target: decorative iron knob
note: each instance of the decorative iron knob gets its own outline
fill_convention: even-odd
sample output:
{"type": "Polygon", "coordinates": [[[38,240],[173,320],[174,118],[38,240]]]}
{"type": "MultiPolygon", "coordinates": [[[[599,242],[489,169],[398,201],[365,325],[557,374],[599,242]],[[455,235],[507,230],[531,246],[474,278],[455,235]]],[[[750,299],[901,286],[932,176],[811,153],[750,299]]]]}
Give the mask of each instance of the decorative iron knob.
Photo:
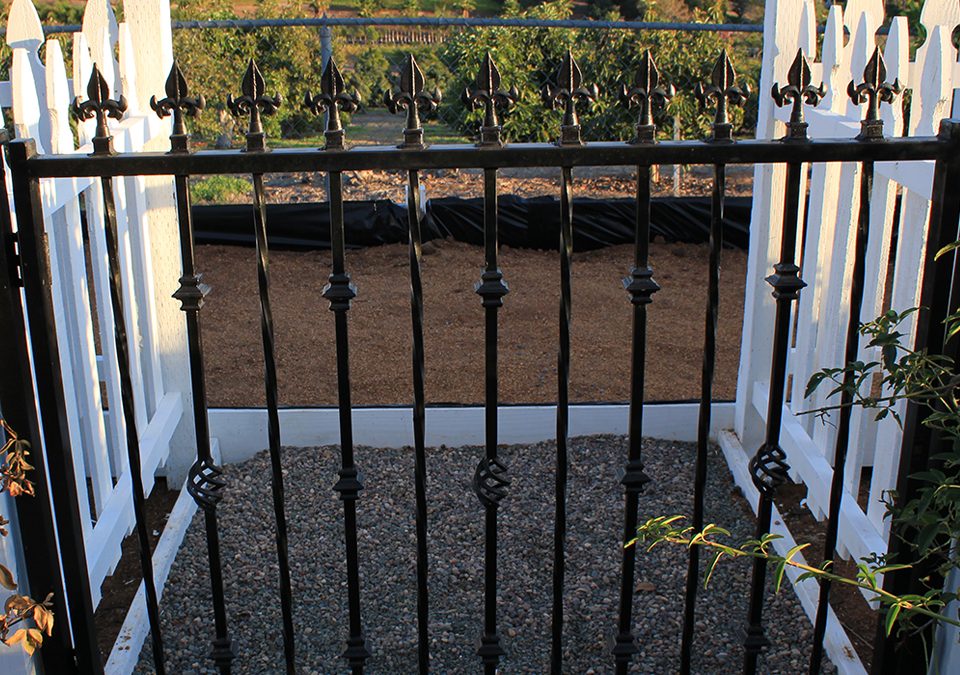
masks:
{"type": "Polygon", "coordinates": [[[251,58],[241,84],[242,95],[238,99],[228,94],[227,105],[234,116],[249,115],[250,119],[248,131],[246,135],[246,151],[263,151],[267,150],[261,115],[271,115],[275,113],[282,103],[282,97],[278,94],[272,97],[265,94],[265,81],[253,58],[251,58]]]}
{"type": "Polygon", "coordinates": [[[470,110],[476,110],[480,105],[484,105],[484,119],[480,129],[480,139],[478,145],[499,147],[503,145],[501,137],[502,127],[497,117],[496,108],[500,108],[505,111],[511,109],[519,99],[520,94],[515,86],[507,90],[501,89],[501,76],[491,54],[487,51],[482,62],[473,88],[466,88],[462,96],[462,100],[470,110]]]}
{"type": "Polygon", "coordinates": [[[127,109],[127,102],[123,95],[116,99],[111,99],[108,83],[95,63],[87,87],[88,100],[82,102],[79,96],[75,98],[72,107],[75,116],[81,120],[86,120],[96,118],[96,130],[93,140],[94,154],[114,154],[112,139],[107,123],[107,117],[120,120],[127,109]]]}
{"type": "Polygon", "coordinates": [[[620,102],[628,108],[637,107],[639,112],[634,143],[651,142],[655,140],[656,128],[654,121],[654,108],[664,108],[675,94],[675,89],[672,84],[660,85],[661,76],[650,51],[646,49],[641,61],[632,86],[622,85],[620,95],[620,102]]]}
{"type": "Polygon", "coordinates": [[[566,51],[557,75],[557,86],[548,84],[543,87],[541,94],[544,105],[549,109],[565,108],[558,145],[582,145],[581,128],[578,111],[576,107],[578,102],[583,101],[588,105],[596,100],[599,95],[599,90],[596,84],[582,86],[582,73],[570,50],[566,51]]]}
{"type": "Polygon", "coordinates": [[[887,72],[885,63],[878,46],[864,68],[863,77],[863,82],[857,85],[852,79],[848,86],[847,93],[856,106],[867,102],[867,110],[865,116],[861,122],[861,133],[856,137],[860,140],[875,140],[883,138],[883,122],[879,115],[879,106],[881,102],[892,103],[902,91],[902,86],[897,78],[892,84],[886,82],[887,72]]]}
{"type": "Polygon", "coordinates": [[[798,49],[797,54],[788,72],[787,85],[781,87],[778,83],[774,83],[771,94],[778,107],[782,107],[788,103],[792,105],[791,119],[788,125],[788,134],[784,140],[807,140],[807,124],[804,119],[803,107],[804,103],[815,107],[825,95],[826,91],[823,83],[816,87],[812,85],[812,77],[809,64],[802,50],[798,49]]]}
{"type": "Polygon", "coordinates": [[[166,97],[159,100],[153,95],[150,100],[150,105],[160,118],[164,118],[173,113],[173,131],[171,135],[171,152],[186,152],[190,150],[189,141],[190,137],[187,131],[184,116],[196,117],[206,104],[204,96],[190,97],[186,80],[178,63],[175,59],[165,84],[166,97]]]}
{"type": "Polygon", "coordinates": [[[736,83],[736,73],[725,48],[715,63],[711,77],[711,84],[704,86],[701,82],[696,85],[695,94],[703,111],[711,101],[716,107],[711,140],[717,142],[732,142],[732,125],[730,121],[728,106],[733,105],[742,105],[750,95],[749,86],[741,86],[736,83]]]}
{"type": "Polygon", "coordinates": [[[321,76],[321,91],[314,97],[307,91],[304,101],[304,106],[315,114],[328,113],[326,129],[324,135],[326,140],[325,149],[332,150],[341,150],[345,148],[345,132],[341,124],[340,111],[352,112],[358,109],[361,102],[361,98],[358,92],[348,93],[345,89],[344,81],[335,61],[331,56],[321,76]]]}
{"type": "Polygon", "coordinates": [[[408,54],[405,64],[401,70],[399,86],[399,91],[385,94],[385,102],[389,110],[395,114],[402,110],[406,111],[406,125],[403,132],[404,140],[400,148],[412,148],[421,149],[425,147],[423,140],[423,130],[420,117],[420,111],[429,112],[435,110],[443,98],[440,91],[437,87],[431,92],[424,91],[424,75],[417,64],[413,54],[408,54]]]}

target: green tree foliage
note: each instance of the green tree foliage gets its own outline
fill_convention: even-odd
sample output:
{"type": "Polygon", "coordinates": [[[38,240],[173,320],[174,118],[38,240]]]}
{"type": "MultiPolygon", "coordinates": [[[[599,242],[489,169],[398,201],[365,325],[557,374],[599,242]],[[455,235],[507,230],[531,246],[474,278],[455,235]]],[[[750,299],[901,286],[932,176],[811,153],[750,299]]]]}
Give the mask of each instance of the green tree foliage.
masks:
{"type": "MultiPolygon", "coordinates": [[[[665,79],[676,84],[677,93],[661,123],[661,133],[670,135],[676,115],[684,138],[704,137],[709,129],[710,116],[700,113],[693,92],[696,82],[708,81],[713,64],[723,48],[728,48],[739,71],[741,84],[748,84],[754,92],[759,76],[759,58],[741,35],[735,42],[713,32],[686,32],[660,31],[640,34],[627,31],[595,30],[565,30],[538,28],[487,28],[462,32],[446,42],[441,52],[441,60],[453,65],[454,78],[452,94],[456,95],[472,84],[484,53],[490,50],[499,68],[506,86],[517,86],[523,98],[509,115],[504,132],[510,139],[525,141],[548,141],[558,132],[558,115],[545,114],[537,96],[544,84],[552,81],[565,51],[572,48],[588,83],[597,83],[602,97],[581,116],[586,138],[630,139],[636,117],[616,100],[621,85],[631,80],[645,49],[651,49],[665,79]]],[[[564,19],[571,15],[571,5],[564,0],[556,0],[524,11],[510,1],[504,10],[522,18],[564,19]]],[[[443,119],[453,121],[466,133],[475,133],[481,112],[468,112],[450,95],[441,112],[443,119]]],[[[755,121],[756,96],[746,110],[734,109],[732,113],[736,124],[755,121]]],[[[716,7],[709,13],[696,10],[692,18],[699,22],[716,22],[720,8],[716,7]]],[[[662,19],[651,1],[646,11],[655,19],[662,19]]]]}
{"type": "MultiPolygon", "coordinates": [[[[268,93],[280,93],[284,102],[275,115],[263,117],[268,137],[295,137],[316,132],[322,128],[322,121],[305,111],[300,103],[306,91],[312,87],[316,89],[320,76],[320,41],[317,29],[302,27],[283,28],[182,30],[174,32],[174,50],[193,92],[207,96],[208,108],[193,124],[193,133],[204,140],[213,141],[222,131],[220,111],[226,111],[226,95],[239,95],[242,77],[249,59],[255,57],[266,82],[268,93]]],[[[230,0],[180,0],[175,13],[175,19],[237,19],[230,0]]],[[[257,0],[257,17],[270,18],[306,13],[307,8],[284,3],[280,0],[257,0]]]]}

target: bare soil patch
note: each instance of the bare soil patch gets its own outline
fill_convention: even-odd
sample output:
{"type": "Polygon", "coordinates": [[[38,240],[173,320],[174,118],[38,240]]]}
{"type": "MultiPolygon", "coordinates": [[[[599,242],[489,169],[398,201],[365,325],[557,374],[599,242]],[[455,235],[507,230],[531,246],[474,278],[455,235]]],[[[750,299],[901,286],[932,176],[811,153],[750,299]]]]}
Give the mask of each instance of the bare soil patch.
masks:
{"type": "MultiPolygon", "coordinates": [[[[353,403],[360,405],[410,404],[412,400],[411,335],[407,246],[391,245],[348,252],[347,267],[359,291],[349,315],[353,403]]],[[[427,401],[431,404],[477,404],[483,401],[483,307],[473,291],[483,263],[483,249],[446,239],[426,244],[423,259],[427,401]]],[[[331,268],[329,251],[273,251],[270,256],[271,298],[276,334],[280,403],[286,406],[336,405],[337,397],[333,317],[321,293],[331,268]]],[[[263,406],[265,399],[255,256],[253,249],[227,246],[199,246],[198,263],[213,291],[202,313],[209,400],[211,406],[263,406]]],[[[572,402],[625,401],[629,398],[632,308],[620,281],[632,265],[632,247],[626,245],[573,255],[572,402]]],[[[504,403],[548,403],[556,400],[559,291],[559,257],[556,252],[502,248],[501,265],[510,291],[500,315],[500,394],[504,403]]],[[[650,259],[661,288],[649,309],[646,400],[654,401],[699,399],[708,264],[707,246],[654,242],[650,259]]],[[[734,398],[743,306],[746,252],[726,249],[723,253],[715,399],[734,398]]]]}

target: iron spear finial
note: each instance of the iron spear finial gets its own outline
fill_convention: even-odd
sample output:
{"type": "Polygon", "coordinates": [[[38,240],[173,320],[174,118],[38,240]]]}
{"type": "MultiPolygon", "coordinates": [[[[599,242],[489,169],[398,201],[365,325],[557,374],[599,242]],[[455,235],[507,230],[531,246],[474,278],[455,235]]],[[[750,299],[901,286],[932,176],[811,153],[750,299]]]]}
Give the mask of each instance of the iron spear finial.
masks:
{"type": "Polygon", "coordinates": [[[637,134],[633,142],[640,143],[655,141],[656,128],[654,121],[654,108],[664,108],[675,93],[675,89],[672,84],[660,85],[661,76],[650,51],[646,50],[642,58],[632,86],[622,85],[620,96],[621,103],[628,108],[639,107],[639,113],[636,128],[637,134]]]}
{"type": "Polygon", "coordinates": [[[435,110],[443,98],[440,91],[437,87],[431,93],[424,90],[424,76],[412,53],[408,55],[400,74],[399,90],[393,93],[387,92],[385,96],[385,102],[388,108],[393,114],[403,110],[407,112],[406,125],[403,132],[404,140],[400,148],[424,148],[423,131],[420,116],[420,111],[429,112],[435,110]]]}
{"type": "Polygon", "coordinates": [[[265,81],[253,58],[251,58],[241,84],[242,95],[238,99],[228,94],[227,101],[227,106],[235,116],[246,115],[250,117],[249,128],[246,134],[246,151],[263,151],[267,150],[261,115],[271,115],[275,113],[282,103],[282,97],[278,94],[272,97],[265,94],[265,81]]]}
{"type": "Polygon", "coordinates": [[[316,96],[312,96],[309,91],[305,95],[304,106],[315,114],[328,113],[326,129],[324,135],[326,140],[325,149],[332,150],[344,150],[345,131],[342,126],[340,115],[340,111],[352,112],[358,109],[361,102],[361,97],[357,91],[350,93],[346,91],[344,81],[335,61],[331,55],[321,76],[321,91],[316,96]]]}
{"type": "Polygon", "coordinates": [[[480,128],[480,139],[478,145],[482,147],[499,147],[503,145],[501,135],[502,127],[495,112],[498,107],[505,111],[511,109],[519,99],[520,94],[515,86],[507,90],[501,89],[501,76],[491,54],[487,51],[482,62],[473,88],[466,88],[461,99],[470,110],[476,110],[480,105],[484,105],[484,119],[480,128]]]}
{"type": "Polygon", "coordinates": [[[823,83],[816,87],[812,85],[812,74],[807,60],[802,49],[798,49],[797,54],[788,72],[787,85],[781,87],[778,83],[774,83],[771,94],[777,106],[782,107],[788,103],[792,105],[791,119],[788,125],[788,132],[784,140],[807,140],[807,124],[804,119],[803,104],[817,106],[826,93],[823,83]]]}
{"type": "Polygon", "coordinates": [[[695,94],[703,111],[712,101],[716,106],[715,117],[712,126],[712,134],[711,141],[720,142],[732,142],[732,124],[729,117],[728,105],[742,105],[750,94],[749,87],[736,84],[736,73],[725,48],[716,61],[712,72],[710,85],[704,86],[701,82],[696,85],[695,94]]]}
{"type": "Polygon", "coordinates": [[[586,101],[588,105],[599,97],[599,90],[596,84],[582,86],[582,73],[572,54],[571,50],[567,49],[557,74],[557,86],[548,84],[543,87],[541,94],[545,106],[550,109],[556,109],[563,106],[565,111],[560,136],[557,142],[560,145],[582,145],[581,128],[578,112],[576,106],[579,101],[586,101]]]}
{"type": "Polygon", "coordinates": [[[153,95],[150,100],[150,105],[160,118],[164,118],[173,113],[173,130],[171,136],[171,152],[190,152],[190,137],[186,128],[184,116],[196,117],[206,104],[204,96],[190,97],[187,82],[178,63],[175,59],[165,84],[166,97],[159,100],[153,95]]]}
{"type": "Polygon", "coordinates": [[[881,102],[892,103],[901,92],[903,88],[897,78],[892,84],[886,82],[887,72],[885,63],[878,46],[865,66],[863,73],[863,82],[857,85],[852,79],[847,88],[847,93],[856,106],[866,102],[867,106],[866,114],[861,122],[861,133],[856,137],[860,140],[875,140],[883,138],[883,122],[879,115],[879,106],[881,102]]]}
{"type": "Polygon", "coordinates": [[[82,102],[79,96],[75,98],[72,108],[76,117],[81,120],[88,120],[96,117],[96,130],[93,140],[94,154],[114,154],[112,139],[107,123],[107,117],[120,120],[127,109],[127,101],[122,95],[116,100],[110,98],[109,86],[98,67],[95,63],[87,87],[88,100],[82,102]]]}

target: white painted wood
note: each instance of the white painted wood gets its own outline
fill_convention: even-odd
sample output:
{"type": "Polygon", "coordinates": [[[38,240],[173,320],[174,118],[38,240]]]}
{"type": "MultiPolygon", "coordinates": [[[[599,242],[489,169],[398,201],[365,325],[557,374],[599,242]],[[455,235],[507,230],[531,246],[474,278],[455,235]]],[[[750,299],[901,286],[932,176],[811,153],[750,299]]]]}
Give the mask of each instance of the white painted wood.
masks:
{"type": "MultiPolygon", "coordinates": [[[[781,165],[758,165],[754,171],[754,196],[751,220],[765,225],[751,228],[750,235],[740,368],[738,374],[738,391],[748,392],[754,383],[768,379],[772,352],[768,332],[774,308],[769,286],[764,280],[779,257],[784,188],[785,168],[781,165]]],[[[800,46],[812,53],[813,31],[809,30],[810,19],[813,15],[811,0],[781,0],[768,3],[764,18],[764,49],[759,90],[768,93],[779,76],[783,79],[800,46]],[[807,27],[803,34],[806,44],[799,43],[798,24],[807,27]]],[[[742,403],[736,409],[736,428],[749,445],[758,445],[762,440],[764,428],[762,419],[756,416],[749,405],[742,403]]],[[[784,134],[784,126],[775,119],[771,97],[761,95],[756,134],[758,138],[773,138],[784,134]]]]}
{"type": "MultiPolygon", "coordinates": [[[[267,422],[266,409],[210,409],[209,414],[211,437],[219,440],[224,463],[243,461],[267,447],[267,422]]],[[[411,444],[413,436],[411,409],[407,407],[353,408],[354,443],[375,447],[403,447],[411,444]]],[[[480,406],[428,407],[426,413],[426,442],[429,446],[482,444],[484,440],[484,408],[480,406]]],[[[336,408],[280,409],[281,443],[290,446],[313,446],[339,443],[339,416],[336,408]]],[[[556,406],[503,406],[499,408],[498,423],[499,442],[509,444],[537,442],[556,438],[556,406]]],[[[696,440],[697,420],[699,405],[695,403],[649,404],[644,406],[643,428],[646,437],[691,442],[696,440]]],[[[627,433],[629,405],[570,405],[570,436],[627,433]]],[[[711,433],[714,438],[718,431],[733,426],[734,403],[713,403],[711,433]]]]}
{"type": "MultiPolygon", "coordinates": [[[[803,290],[797,308],[797,324],[796,347],[791,364],[793,379],[792,401],[796,404],[804,401],[804,390],[809,377],[819,368],[814,358],[820,325],[821,307],[824,301],[826,266],[821,263],[827,256],[836,220],[836,194],[833,187],[837,184],[840,168],[837,164],[814,164],[811,168],[808,225],[801,274],[808,287],[803,290]]],[[[834,4],[829,11],[823,42],[822,63],[822,76],[827,92],[819,107],[820,111],[840,111],[843,100],[836,94],[843,55],[842,8],[834,4]]],[[[815,109],[806,111],[810,126],[808,132],[815,136],[820,136],[815,109]]],[[[805,426],[812,432],[812,425],[808,422],[805,426]]]]}
{"type": "MultiPolygon", "coordinates": [[[[119,37],[119,29],[114,12],[109,0],[88,0],[85,9],[82,24],[81,31],[85,36],[91,51],[91,59],[99,68],[110,88],[111,92],[115,93],[119,90],[120,82],[117,76],[118,70],[112,49],[117,45],[119,37]]],[[[86,85],[86,80],[81,84],[86,85]]]]}
{"type": "MultiPolygon", "coordinates": [[[[143,644],[149,632],[149,622],[147,614],[145,585],[141,582],[114,644],[105,667],[105,672],[109,675],[127,675],[133,672],[137,664],[143,644]]],[[[196,503],[188,493],[185,483],[168,518],[153,554],[154,582],[158,597],[162,598],[163,591],[171,568],[197,507],[196,503]]]]}
{"type": "MultiPolygon", "coordinates": [[[[131,505],[131,481],[129,471],[124,471],[120,476],[87,544],[87,560],[90,580],[95,606],[100,600],[100,586],[105,578],[111,574],[119,558],[119,553],[123,538],[130,532],[134,524],[134,519],[131,505]]],[[[142,431],[140,438],[142,455],[143,489],[147,495],[153,487],[155,474],[169,451],[169,441],[182,414],[182,398],[178,392],[165,395],[147,428],[142,431]]]]}
{"type": "MultiPolygon", "coordinates": [[[[867,675],[863,665],[832,608],[829,608],[824,643],[829,659],[836,665],[838,673],[853,675],[867,675]]],[[[718,441],[736,483],[756,513],[759,495],[751,479],[748,466],[750,455],[741,444],[738,437],[732,431],[724,431],[719,434],[718,441]]],[[[800,572],[793,568],[787,568],[786,574],[808,618],[814,620],[818,604],[819,584],[813,579],[799,580],[800,572]]],[[[772,516],[771,532],[782,537],[774,542],[774,549],[781,556],[786,555],[797,543],[778,510],[774,504],[772,516]]],[[[802,552],[793,559],[802,564],[806,564],[802,552]]]]}
{"type": "MultiPolygon", "coordinates": [[[[93,65],[89,43],[86,35],[82,32],[73,33],[73,81],[77,92],[82,92],[80,96],[84,95],[92,73],[93,65]]],[[[92,152],[91,140],[95,131],[95,120],[91,119],[77,121],[78,137],[78,143],[81,152],[92,152]]]]}
{"type": "MultiPolygon", "coordinates": [[[[833,470],[804,429],[797,421],[795,414],[785,409],[780,443],[787,454],[787,460],[802,478],[808,490],[807,505],[812,509],[827,510],[833,470]]],[[[858,506],[854,497],[845,492],[841,504],[839,524],[839,538],[843,540],[849,555],[856,559],[867,556],[874,552],[885,552],[886,541],[858,506]]],[[[758,410],[766,410],[768,390],[761,385],[754,389],[753,405],[758,410]]]]}
{"type": "MultiPolygon", "coordinates": [[[[896,182],[884,175],[876,175],[869,213],[870,223],[865,265],[864,295],[860,316],[861,323],[870,322],[882,313],[883,307],[891,241],[893,236],[895,208],[898,186],[896,182]]],[[[875,412],[856,406],[851,413],[849,452],[845,467],[844,486],[850,494],[859,494],[862,468],[873,465],[877,436],[875,412]]],[[[892,22],[884,52],[889,81],[899,80],[904,86],[909,86],[909,37],[906,17],[896,17],[892,22]]],[[[903,114],[899,99],[895,105],[881,106],[881,116],[887,134],[897,137],[903,134],[903,114]]],[[[880,360],[879,349],[867,349],[865,340],[861,340],[858,359],[865,362],[880,360]]]]}
{"type": "Polygon", "coordinates": [[[49,124],[42,113],[46,108],[45,97],[46,93],[44,68],[39,58],[39,49],[44,41],[41,24],[33,4],[28,0],[14,0],[11,6],[7,29],[7,44],[13,51],[11,74],[13,118],[18,137],[32,137],[37,141],[38,151],[43,152],[48,148],[50,133],[49,124]]]}

